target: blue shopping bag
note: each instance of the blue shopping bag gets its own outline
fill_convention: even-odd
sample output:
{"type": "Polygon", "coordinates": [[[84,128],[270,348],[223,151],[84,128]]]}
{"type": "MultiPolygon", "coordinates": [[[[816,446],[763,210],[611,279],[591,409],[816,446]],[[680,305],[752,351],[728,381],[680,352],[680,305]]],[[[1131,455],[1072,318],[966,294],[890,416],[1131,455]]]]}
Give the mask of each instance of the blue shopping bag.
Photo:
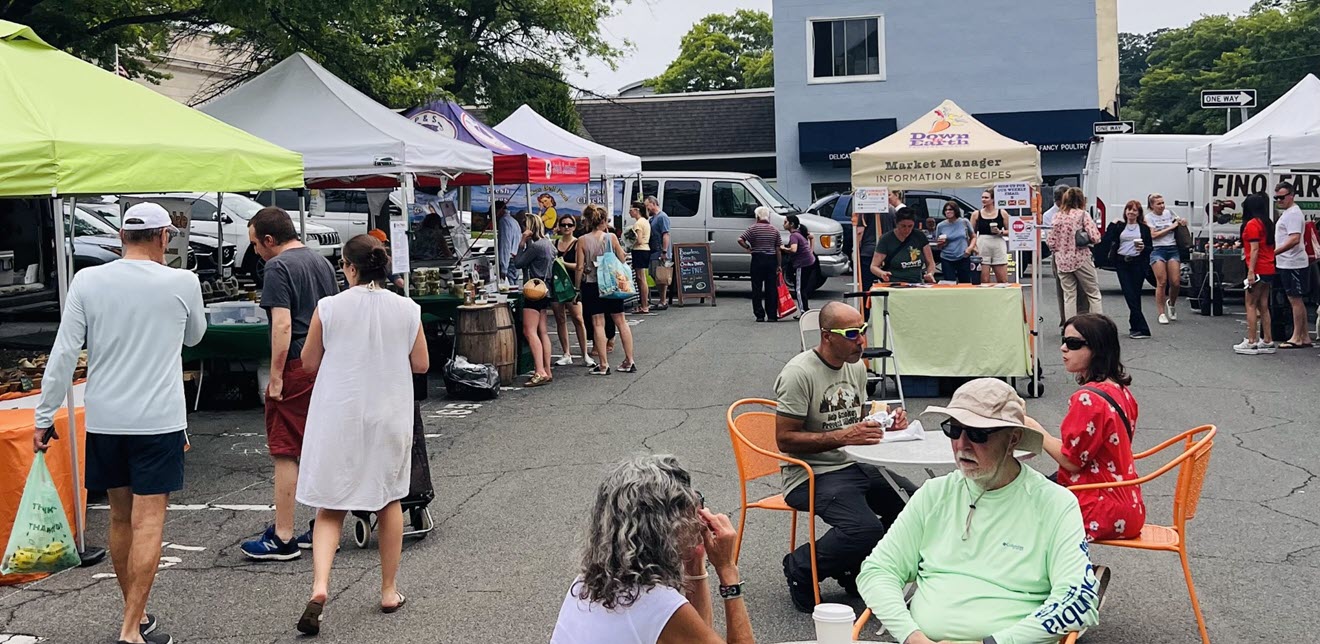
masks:
{"type": "Polygon", "coordinates": [[[607,299],[627,299],[638,294],[634,279],[632,269],[609,250],[598,260],[597,273],[597,279],[600,293],[600,297],[607,299]]]}

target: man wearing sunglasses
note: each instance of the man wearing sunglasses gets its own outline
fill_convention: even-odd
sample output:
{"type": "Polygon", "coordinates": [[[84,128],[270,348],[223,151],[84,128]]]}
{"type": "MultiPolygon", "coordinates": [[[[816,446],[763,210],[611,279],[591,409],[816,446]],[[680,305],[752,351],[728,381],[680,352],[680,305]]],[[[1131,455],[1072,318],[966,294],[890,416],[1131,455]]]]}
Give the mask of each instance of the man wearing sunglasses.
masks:
{"type": "Polygon", "coordinates": [[[1280,349],[1310,348],[1313,344],[1309,339],[1305,302],[1311,287],[1311,273],[1308,259],[1302,239],[1305,222],[1301,209],[1296,205],[1294,185],[1282,181],[1275,188],[1274,203],[1280,212],[1276,224],[1275,238],[1276,242],[1275,252],[1276,278],[1279,287],[1286,293],[1292,310],[1293,326],[1292,338],[1279,344],[1280,349]]]}
{"type": "Polygon", "coordinates": [[[1044,436],[1041,426],[1026,415],[1024,402],[1010,385],[993,378],[973,380],[956,390],[948,407],[929,407],[923,416],[939,424],[950,441],[957,468],[953,473],[925,482],[862,566],[858,581],[862,597],[889,631],[903,644],[929,644],[942,641],[1029,644],[1057,643],[1066,633],[1097,625],[1100,589],[1089,559],[1081,512],[1075,495],[1015,459],[1014,449],[1040,453],[1044,436]],[[904,586],[911,581],[917,584],[909,606],[904,600],[904,586]]]}
{"type": "MultiPolygon", "coordinates": [[[[782,370],[775,383],[777,399],[776,436],[779,450],[810,465],[814,473],[815,513],[832,528],[816,542],[816,562],[819,579],[835,578],[846,591],[856,595],[856,576],[862,563],[903,508],[903,502],[876,466],[854,462],[840,450],[843,446],[876,444],[883,438],[884,429],[875,421],[863,421],[867,374],[860,361],[867,328],[860,312],[841,302],[828,303],[820,312],[820,345],[793,358],[782,370]]],[[[793,603],[801,612],[811,612],[815,602],[811,573],[811,550],[807,543],[785,557],[783,565],[793,603]]],[[[794,464],[782,465],[785,503],[801,511],[807,511],[810,502],[807,472],[794,464]]],[[[893,428],[907,428],[906,415],[900,409],[893,428]]],[[[913,489],[908,481],[890,473],[900,485],[913,489]]]]}

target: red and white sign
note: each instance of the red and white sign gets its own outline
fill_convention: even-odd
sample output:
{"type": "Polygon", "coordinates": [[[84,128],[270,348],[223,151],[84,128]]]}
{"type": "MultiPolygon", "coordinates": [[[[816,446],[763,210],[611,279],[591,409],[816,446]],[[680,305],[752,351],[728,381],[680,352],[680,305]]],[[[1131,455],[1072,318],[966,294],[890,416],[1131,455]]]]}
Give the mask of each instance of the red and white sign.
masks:
{"type": "Polygon", "coordinates": [[[1009,252],[1032,251],[1035,247],[1035,233],[1034,222],[1027,216],[1009,216],[1009,223],[1010,232],[1008,242],[1009,252]]]}

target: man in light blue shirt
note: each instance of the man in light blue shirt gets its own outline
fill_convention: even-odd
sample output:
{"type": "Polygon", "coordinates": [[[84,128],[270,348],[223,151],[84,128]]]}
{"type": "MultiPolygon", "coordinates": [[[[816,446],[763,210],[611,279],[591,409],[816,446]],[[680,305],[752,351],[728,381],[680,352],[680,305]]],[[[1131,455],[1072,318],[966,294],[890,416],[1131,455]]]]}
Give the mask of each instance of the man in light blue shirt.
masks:
{"type": "Polygon", "coordinates": [[[500,276],[511,285],[518,285],[518,270],[512,266],[512,258],[516,251],[521,239],[522,230],[516,219],[509,214],[504,201],[495,201],[498,235],[498,256],[500,276]]]}
{"type": "MultiPolygon", "coordinates": [[[[671,260],[671,228],[669,216],[662,210],[655,196],[647,196],[644,203],[649,215],[651,229],[652,249],[655,253],[654,262],[658,265],[663,265],[671,260]]],[[[668,309],[668,302],[669,284],[658,285],[659,297],[659,303],[655,308],[661,310],[668,309]]]]}
{"type": "Polygon", "coordinates": [[[158,567],[168,495],[183,487],[186,411],[180,354],[182,346],[199,344],[207,328],[200,285],[194,273],[164,266],[164,252],[177,231],[164,207],[145,201],[126,210],[121,234],[123,258],[106,265],[82,269],[72,280],[58,333],[44,376],[40,402],[35,413],[34,449],[44,451],[49,445],[44,437],[69,390],[81,350],[86,344],[89,375],[85,397],[86,447],[86,489],[107,491],[110,502],[110,555],[126,602],[118,642],[163,644],[172,641],[144,609],[158,567]]]}

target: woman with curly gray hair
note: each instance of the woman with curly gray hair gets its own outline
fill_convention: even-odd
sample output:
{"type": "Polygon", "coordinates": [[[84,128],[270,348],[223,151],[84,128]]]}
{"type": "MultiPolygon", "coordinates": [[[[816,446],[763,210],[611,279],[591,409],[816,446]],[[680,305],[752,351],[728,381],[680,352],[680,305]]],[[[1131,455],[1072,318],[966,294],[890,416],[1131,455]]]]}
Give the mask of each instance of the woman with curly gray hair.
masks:
{"type": "Polygon", "coordinates": [[[690,475],[671,455],[653,455],[634,457],[614,467],[597,490],[584,545],[582,570],[564,599],[550,644],[751,644],[754,640],[734,556],[738,536],[727,516],[708,511],[700,494],[692,488],[690,475]],[[706,562],[713,564],[725,603],[727,640],[715,633],[706,562]]]}

